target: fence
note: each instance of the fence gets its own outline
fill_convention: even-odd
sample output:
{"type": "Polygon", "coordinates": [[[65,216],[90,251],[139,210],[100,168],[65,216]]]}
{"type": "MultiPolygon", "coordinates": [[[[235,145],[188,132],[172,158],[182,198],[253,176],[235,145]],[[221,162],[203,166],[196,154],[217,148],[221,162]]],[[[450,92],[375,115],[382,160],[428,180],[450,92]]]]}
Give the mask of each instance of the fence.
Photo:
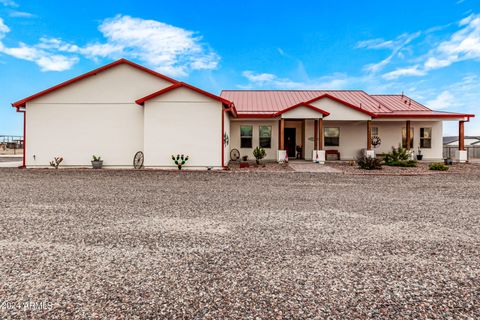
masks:
{"type": "MultiPolygon", "coordinates": [[[[471,159],[480,158],[480,146],[465,146],[465,150],[467,151],[467,159],[471,159]]],[[[443,149],[443,157],[446,158],[454,158],[455,156],[456,151],[458,150],[458,146],[445,146],[444,144],[443,149]]]]}

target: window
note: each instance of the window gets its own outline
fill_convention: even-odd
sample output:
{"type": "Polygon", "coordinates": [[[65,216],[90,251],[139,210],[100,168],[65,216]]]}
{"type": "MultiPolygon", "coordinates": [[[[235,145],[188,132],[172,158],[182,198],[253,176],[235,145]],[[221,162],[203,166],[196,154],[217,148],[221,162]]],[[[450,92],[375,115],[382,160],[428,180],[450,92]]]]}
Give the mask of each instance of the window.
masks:
{"type": "Polygon", "coordinates": [[[243,125],[241,126],[240,127],[240,136],[241,140],[240,147],[243,148],[252,148],[252,140],[253,126],[243,125]]]}
{"type": "MultiPolygon", "coordinates": [[[[407,147],[406,128],[403,128],[402,131],[402,146],[403,148],[407,148],[407,147]]],[[[410,137],[411,137],[409,149],[413,149],[414,141],[414,128],[410,128],[410,137]]]]}
{"type": "Polygon", "coordinates": [[[340,132],[339,128],[329,127],[328,127],[324,129],[324,145],[327,146],[339,146],[339,138],[340,132]]]}
{"type": "Polygon", "coordinates": [[[271,137],[272,127],[270,126],[259,126],[259,146],[262,148],[271,148],[271,137]]]}
{"type": "Polygon", "coordinates": [[[420,128],[420,148],[431,148],[431,128],[420,128]]]}
{"type": "Polygon", "coordinates": [[[371,135],[372,137],[380,135],[379,134],[379,132],[378,127],[372,127],[371,130],[371,135]]]}

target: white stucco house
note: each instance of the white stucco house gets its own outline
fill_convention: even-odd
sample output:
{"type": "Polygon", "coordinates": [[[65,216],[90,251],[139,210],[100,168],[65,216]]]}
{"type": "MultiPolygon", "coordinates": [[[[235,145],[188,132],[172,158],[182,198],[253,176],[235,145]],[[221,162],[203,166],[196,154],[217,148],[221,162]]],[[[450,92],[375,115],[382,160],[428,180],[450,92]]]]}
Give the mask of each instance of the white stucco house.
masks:
{"type": "Polygon", "coordinates": [[[269,160],[283,160],[286,156],[310,160],[315,157],[321,161],[332,157],[343,160],[353,160],[359,151],[364,149],[370,154],[388,152],[392,147],[402,144],[416,152],[420,149],[426,160],[442,160],[442,121],[458,121],[460,141],[458,159],[464,161],[465,155],[462,147],[464,124],[475,115],[434,111],[404,95],[370,95],[360,90],[225,90],[218,96],[165,76],[127,60],[122,59],[40,92],[12,104],[24,117],[24,167],[46,167],[54,157],[64,157],[63,166],[89,166],[93,154],[101,156],[106,167],[133,167],[133,156],[140,150],[144,153],[144,167],[161,168],[175,167],[170,155],[184,154],[190,157],[186,167],[193,169],[215,168],[220,170],[229,164],[231,150],[235,149],[253,159],[252,150],[258,145],[265,149],[269,160]],[[372,137],[379,137],[382,143],[374,149],[372,145],[372,137]]]}

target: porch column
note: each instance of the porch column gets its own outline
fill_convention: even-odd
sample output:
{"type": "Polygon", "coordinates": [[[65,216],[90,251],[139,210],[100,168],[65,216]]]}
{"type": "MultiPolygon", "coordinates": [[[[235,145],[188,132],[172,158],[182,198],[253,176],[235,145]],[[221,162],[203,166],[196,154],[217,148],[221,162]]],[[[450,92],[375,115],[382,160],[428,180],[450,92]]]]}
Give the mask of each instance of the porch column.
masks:
{"type": "Polygon", "coordinates": [[[410,150],[411,134],[411,125],[410,120],[407,120],[406,123],[406,149],[409,150],[410,150]]]}
{"type": "Polygon", "coordinates": [[[324,148],[324,122],[323,118],[320,118],[319,121],[318,131],[319,135],[319,150],[323,150],[324,148]]]}
{"type": "Polygon", "coordinates": [[[459,151],[465,151],[464,136],[464,125],[465,121],[459,121],[459,137],[458,139],[459,151]]]}
{"type": "Polygon", "coordinates": [[[313,150],[319,150],[317,149],[318,147],[318,121],[316,118],[314,121],[314,143],[313,150]]]}
{"type": "Polygon", "coordinates": [[[367,120],[367,150],[372,150],[372,134],[371,136],[372,131],[371,124],[371,120],[367,120]]]}
{"type": "Polygon", "coordinates": [[[279,150],[285,150],[284,143],[284,134],[285,122],[283,118],[279,120],[279,150]]]}

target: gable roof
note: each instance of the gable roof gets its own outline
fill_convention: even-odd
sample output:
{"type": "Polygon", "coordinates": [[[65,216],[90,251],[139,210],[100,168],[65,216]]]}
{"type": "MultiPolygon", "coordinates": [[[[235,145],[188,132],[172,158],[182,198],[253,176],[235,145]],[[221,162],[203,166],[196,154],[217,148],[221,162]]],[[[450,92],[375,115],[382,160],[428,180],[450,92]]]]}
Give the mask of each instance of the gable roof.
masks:
{"type": "Polygon", "coordinates": [[[97,74],[101,72],[112,68],[122,64],[126,64],[140,70],[148,73],[155,76],[174,84],[179,82],[178,81],[161,74],[152,70],[130,61],[123,58],[106,65],[71,79],[49,88],[23,99],[16,102],[12,103],[12,106],[18,109],[20,107],[24,107],[26,103],[47,94],[64,87],[79,81],[97,74]]]}
{"type": "Polygon", "coordinates": [[[220,102],[228,108],[232,108],[230,110],[232,114],[236,115],[235,107],[231,101],[215,95],[196,87],[183,82],[177,82],[177,83],[146,96],[135,101],[136,104],[143,106],[145,102],[156,97],[176,89],[179,88],[186,88],[194,91],[215,100],[220,102]]]}
{"type": "Polygon", "coordinates": [[[234,102],[239,116],[246,118],[249,117],[275,117],[279,112],[302,102],[310,104],[313,102],[323,98],[328,98],[343,104],[351,108],[369,115],[373,118],[465,118],[475,117],[473,114],[452,113],[448,112],[434,111],[412,99],[404,95],[370,95],[361,90],[223,90],[220,96],[234,102]]]}

